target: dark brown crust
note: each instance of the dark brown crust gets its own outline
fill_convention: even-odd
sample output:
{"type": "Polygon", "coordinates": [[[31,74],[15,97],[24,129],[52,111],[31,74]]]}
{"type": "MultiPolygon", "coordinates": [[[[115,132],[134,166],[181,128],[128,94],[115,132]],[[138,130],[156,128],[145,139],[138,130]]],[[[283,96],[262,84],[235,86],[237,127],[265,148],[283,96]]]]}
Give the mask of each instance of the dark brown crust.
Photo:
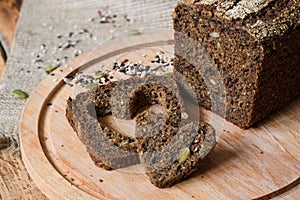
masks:
{"type": "Polygon", "coordinates": [[[203,4],[203,1],[183,1],[178,4],[173,15],[176,42],[175,47],[176,58],[174,62],[174,69],[179,73],[184,75],[186,79],[195,89],[200,103],[207,108],[211,108],[212,103],[207,89],[207,85],[203,78],[204,73],[199,73],[194,67],[203,65],[201,58],[204,54],[219,72],[225,89],[226,99],[224,109],[226,109],[226,119],[243,128],[247,128],[267,117],[270,113],[279,109],[300,93],[300,25],[300,5],[298,0],[280,0],[265,4],[251,5],[260,7],[257,11],[244,16],[242,13],[252,9],[240,9],[241,13],[235,13],[236,17],[227,15],[231,10],[236,10],[241,1],[232,4],[227,1],[210,1],[215,3],[203,4]],[[187,37],[195,41],[192,45],[187,37]],[[229,8],[225,9],[226,3],[229,8]]]}

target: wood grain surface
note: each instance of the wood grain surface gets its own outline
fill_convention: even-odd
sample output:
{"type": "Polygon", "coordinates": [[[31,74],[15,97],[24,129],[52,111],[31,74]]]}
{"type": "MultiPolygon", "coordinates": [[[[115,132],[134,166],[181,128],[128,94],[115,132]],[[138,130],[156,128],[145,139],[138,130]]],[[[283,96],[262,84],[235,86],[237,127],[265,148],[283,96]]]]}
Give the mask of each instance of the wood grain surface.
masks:
{"type": "MultiPolygon", "coordinates": [[[[92,199],[96,198],[115,199],[151,199],[155,197],[165,199],[233,199],[266,199],[280,195],[296,187],[299,183],[300,167],[299,146],[300,142],[299,133],[300,126],[299,121],[300,103],[299,99],[292,103],[284,109],[256,127],[248,130],[243,130],[208,111],[202,110],[201,116],[215,127],[217,134],[218,144],[200,171],[195,174],[190,178],[170,188],[160,189],[153,186],[145,175],[140,165],[108,172],[95,166],[85,149],[65,118],[66,99],[70,96],[74,96],[76,87],[71,87],[63,82],[62,78],[79,71],[88,73],[103,70],[111,63],[124,57],[129,58],[133,62],[141,61],[148,65],[157,51],[162,50],[172,56],[173,52],[172,32],[163,34],[154,34],[130,37],[126,39],[101,46],[75,59],[62,71],[56,70],[54,76],[46,78],[33,93],[25,108],[22,119],[20,136],[22,155],[27,169],[39,188],[51,199],[92,199]],[[142,54],[148,54],[149,58],[143,58],[142,54]],[[54,85],[53,80],[58,80],[54,85]]],[[[134,127],[130,130],[134,132],[134,127]]]]}

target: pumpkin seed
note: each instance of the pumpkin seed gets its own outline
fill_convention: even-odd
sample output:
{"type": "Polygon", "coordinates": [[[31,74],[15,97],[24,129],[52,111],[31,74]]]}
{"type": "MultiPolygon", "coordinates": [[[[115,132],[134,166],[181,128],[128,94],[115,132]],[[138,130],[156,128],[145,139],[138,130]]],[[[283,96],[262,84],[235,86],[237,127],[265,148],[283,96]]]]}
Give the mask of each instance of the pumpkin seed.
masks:
{"type": "Polygon", "coordinates": [[[99,85],[96,83],[91,83],[86,85],[85,85],[84,89],[87,90],[89,90],[99,85]]]}
{"type": "Polygon", "coordinates": [[[16,89],[12,91],[12,95],[18,98],[22,99],[26,99],[28,96],[28,94],[21,90],[17,89],[16,89]]]}
{"type": "Polygon", "coordinates": [[[186,148],[181,149],[178,155],[177,159],[179,163],[184,163],[186,161],[190,154],[190,150],[187,146],[186,148]]]}
{"type": "Polygon", "coordinates": [[[107,75],[105,74],[107,73],[101,72],[96,74],[92,77],[95,79],[98,79],[103,77],[107,75]]]}
{"type": "Polygon", "coordinates": [[[139,35],[143,34],[139,31],[135,29],[131,29],[133,30],[128,30],[128,34],[131,35],[139,35]]]}
{"type": "Polygon", "coordinates": [[[169,77],[174,75],[172,74],[174,73],[171,72],[163,74],[164,77],[169,77]]]}
{"type": "Polygon", "coordinates": [[[56,66],[51,65],[49,66],[45,66],[44,69],[48,74],[50,73],[58,67],[56,66]]]}

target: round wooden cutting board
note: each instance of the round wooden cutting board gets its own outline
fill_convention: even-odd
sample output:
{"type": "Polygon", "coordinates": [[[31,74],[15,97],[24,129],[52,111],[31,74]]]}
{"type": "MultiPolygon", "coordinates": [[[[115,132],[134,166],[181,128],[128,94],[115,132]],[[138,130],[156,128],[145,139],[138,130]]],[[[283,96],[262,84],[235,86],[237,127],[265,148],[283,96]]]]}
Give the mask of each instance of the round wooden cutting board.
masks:
{"type": "Polygon", "coordinates": [[[124,57],[134,61],[150,62],[157,51],[164,51],[168,56],[172,56],[174,46],[173,33],[156,33],[158,34],[131,36],[123,40],[105,44],[87,53],[77,57],[54,72],[55,76],[48,76],[37,88],[29,99],[23,112],[20,129],[20,136],[22,156],[26,167],[31,177],[43,193],[51,199],[207,199],[253,199],[257,198],[266,199],[288,191],[298,186],[300,173],[300,99],[296,100],[254,128],[242,130],[208,111],[203,111],[215,128],[217,133],[217,146],[203,165],[201,170],[186,180],[170,188],[160,189],[151,184],[139,165],[120,170],[108,171],[95,166],[76,134],[68,123],[65,114],[66,101],[68,97],[74,95],[74,87],[64,83],[63,78],[75,75],[79,69],[84,72],[103,69],[117,59],[124,57]]]}

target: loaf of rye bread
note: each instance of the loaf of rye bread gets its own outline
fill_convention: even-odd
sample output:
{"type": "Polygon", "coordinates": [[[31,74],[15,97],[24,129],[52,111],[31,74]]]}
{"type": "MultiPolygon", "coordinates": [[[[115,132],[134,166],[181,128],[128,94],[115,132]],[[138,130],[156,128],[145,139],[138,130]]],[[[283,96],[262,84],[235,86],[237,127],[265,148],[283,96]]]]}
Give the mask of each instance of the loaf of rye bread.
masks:
{"type": "Polygon", "coordinates": [[[116,169],[134,165],[140,163],[137,151],[137,143],[135,139],[122,134],[107,127],[100,127],[99,118],[111,114],[111,110],[110,101],[111,93],[116,84],[113,82],[109,82],[108,84],[99,86],[78,94],[75,99],[68,98],[66,112],[66,116],[70,124],[76,132],[79,138],[86,148],[89,154],[96,165],[107,170],[116,169]]]}
{"type": "Polygon", "coordinates": [[[214,111],[240,127],[247,128],[265,118],[272,112],[277,110],[300,93],[300,0],[257,0],[253,1],[243,0],[226,1],[208,0],[184,0],[179,2],[173,14],[173,18],[175,33],[175,48],[174,75],[183,75],[187,85],[191,85],[197,94],[199,103],[205,107],[214,111]]]}

